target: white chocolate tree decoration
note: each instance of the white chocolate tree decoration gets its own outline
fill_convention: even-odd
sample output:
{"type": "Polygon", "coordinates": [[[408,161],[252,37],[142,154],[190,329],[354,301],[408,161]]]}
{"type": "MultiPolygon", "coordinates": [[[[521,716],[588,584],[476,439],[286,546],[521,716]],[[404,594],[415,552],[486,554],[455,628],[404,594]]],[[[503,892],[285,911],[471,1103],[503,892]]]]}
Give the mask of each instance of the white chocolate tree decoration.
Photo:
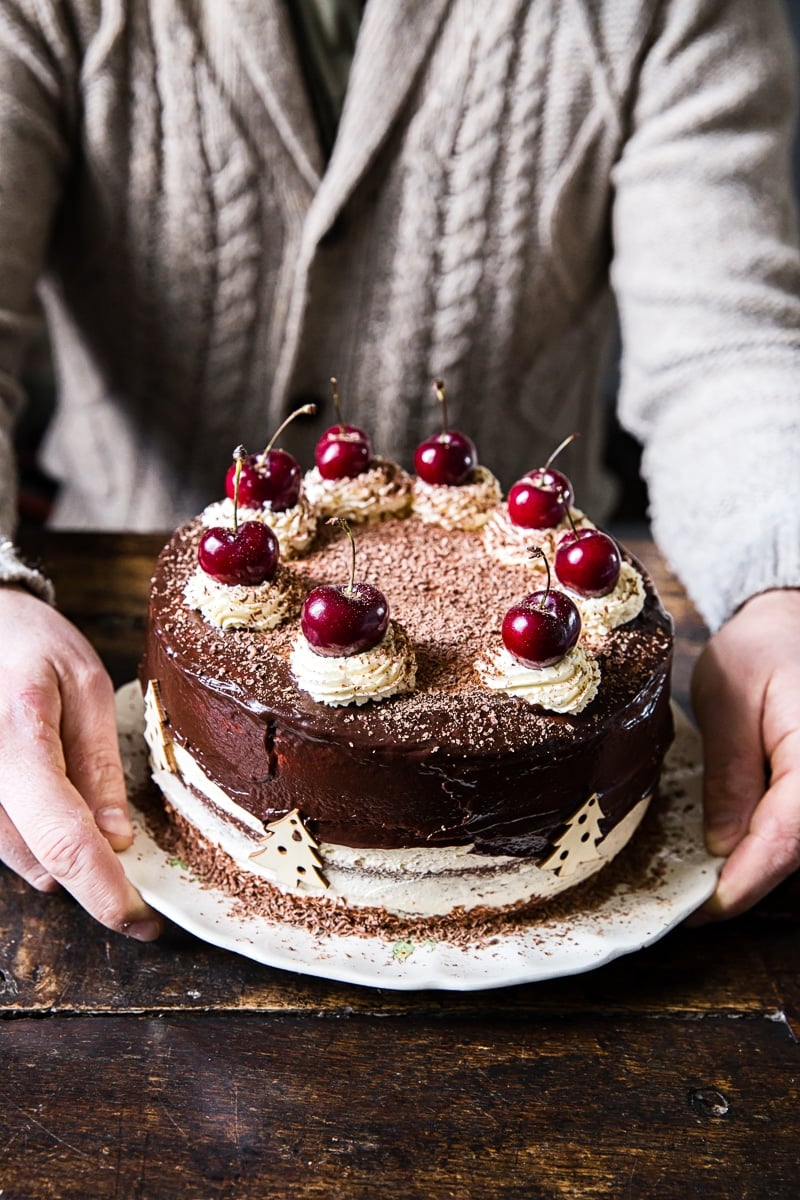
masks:
{"type": "Polygon", "coordinates": [[[325,889],[329,886],[320,868],[322,864],[317,844],[305,828],[298,810],[293,808],[288,814],[267,825],[267,834],[263,846],[251,855],[274,872],[278,883],[290,889],[321,887],[325,889]]]}
{"type": "Polygon", "coordinates": [[[605,816],[599,804],[597,793],[593,793],[584,805],[569,818],[566,830],[554,844],[554,852],[540,865],[544,869],[557,871],[560,877],[571,875],[584,863],[595,861],[604,857],[600,848],[604,839],[598,823],[605,816]]]}
{"type": "Polygon", "coordinates": [[[152,678],[148,683],[144,699],[145,721],[145,735],[150,751],[154,770],[163,770],[175,773],[176,764],[172,741],[169,730],[167,716],[161,699],[158,681],[152,678]]]}

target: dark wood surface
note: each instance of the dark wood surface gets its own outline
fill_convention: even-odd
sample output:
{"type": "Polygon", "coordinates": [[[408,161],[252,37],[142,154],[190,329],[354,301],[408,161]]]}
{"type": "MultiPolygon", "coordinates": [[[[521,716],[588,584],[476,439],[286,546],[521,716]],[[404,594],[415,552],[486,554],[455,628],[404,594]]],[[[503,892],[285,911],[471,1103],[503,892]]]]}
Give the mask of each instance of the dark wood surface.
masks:
{"type": "MultiPolygon", "coordinates": [[[[581,976],[481,993],[399,992],[358,988],[273,970],[210,947],[173,927],[157,944],[142,946],[103,930],[63,895],[41,896],[0,867],[0,1197],[4,1200],[272,1198],[509,1198],[792,1198],[800,1194],[798,1091],[799,1052],[800,886],[792,879],[746,916],[722,926],[675,930],[651,948],[581,976]]],[[[61,607],[88,634],[119,684],[131,678],[141,646],[147,583],[160,536],[39,535],[27,545],[56,579],[61,607]]],[[[703,627],[645,538],[628,536],[628,543],[649,565],[678,624],[675,694],[686,705],[692,661],[703,642],[703,627]]]]}

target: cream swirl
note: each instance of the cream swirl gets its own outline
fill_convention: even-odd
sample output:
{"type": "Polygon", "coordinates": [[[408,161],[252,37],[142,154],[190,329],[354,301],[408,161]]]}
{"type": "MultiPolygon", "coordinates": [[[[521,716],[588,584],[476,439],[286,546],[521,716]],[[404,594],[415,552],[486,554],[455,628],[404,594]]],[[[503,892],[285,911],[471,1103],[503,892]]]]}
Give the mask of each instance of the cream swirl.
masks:
{"type": "Polygon", "coordinates": [[[198,566],[185,585],[184,596],[190,607],[199,611],[209,623],[221,629],[249,629],[255,631],[271,630],[298,613],[302,605],[303,587],[291,572],[279,565],[273,581],[255,585],[223,584],[213,579],[198,566]]]}
{"type": "Polygon", "coordinates": [[[601,641],[612,630],[634,619],[643,609],[646,594],[643,581],[638,571],[630,563],[622,562],[620,575],[615,588],[605,596],[594,598],[584,597],[568,588],[563,588],[578,607],[581,617],[582,627],[581,638],[589,644],[601,641]]]}
{"type": "MultiPolygon", "coordinates": [[[[307,551],[314,539],[317,528],[317,514],[305,496],[302,494],[295,505],[283,511],[273,511],[267,507],[253,508],[239,505],[237,512],[238,522],[261,521],[269,525],[277,537],[281,558],[299,557],[307,551]]],[[[202,525],[231,528],[233,524],[233,502],[229,497],[224,500],[208,505],[201,514],[202,525]]]]}
{"type": "Polygon", "coordinates": [[[484,525],[490,512],[498,503],[501,497],[500,484],[493,474],[484,466],[476,466],[472,472],[469,482],[456,486],[432,485],[416,476],[413,485],[413,511],[423,523],[438,526],[447,530],[476,531],[484,525]]]}
{"type": "Polygon", "coordinates": [[[337,516],[355,524],[371,522],[404,515],[410,510],[412,477],[398,465],[386,459],[372,458],[369,469],[357,476],[335,480],[324,479],[316,466],[307,472],[304,479],[304,493],[319,517],[337,516]]]}
{"type": "Polygon", "coordinates": [[[576,645],[559,662],[550,667],[530,668],[519,663],[504,646],[499,647],[485,660],[478,660],[475,665],[482,683],[492,690],[516,696],[550,711],[578,714],[595,698],[600,682],[600,669],[596,659],[590,657],[582,646],[576,645]]]}
{"type": "MultiPolygon", "coordinates": [[[[483,538],[487,553],[505,566],[518,566],[530,562],[532,567],[544,573],[544,566],[541,559],[531,562],[528,550],[533,546],[541,548],[552,563],[558,542],[562,535],[569,532],[571,527],[567,518],[553,528],[547,529],[526,528],[512,524],[505,503],[493,509],[489,515],[483,529],[483,538]]],[[[577,528],[594,528],[593,524],[579,509],[570,509],[570,515],[577,528]]]]}
{"type": "Polygon", "coordinates": [[[371,649],[350,656],[321,656],[312,650],[304,635],[300,634],[295,642],[290,658],[290,666],[297,684],[316,701],[331,706],[362,705],[370,701],[381,701],[394,695],[413,691],[416,683],[416,660],[412,644],[404,629],[395,622],[391,622],[381,642],[371,649]]]}

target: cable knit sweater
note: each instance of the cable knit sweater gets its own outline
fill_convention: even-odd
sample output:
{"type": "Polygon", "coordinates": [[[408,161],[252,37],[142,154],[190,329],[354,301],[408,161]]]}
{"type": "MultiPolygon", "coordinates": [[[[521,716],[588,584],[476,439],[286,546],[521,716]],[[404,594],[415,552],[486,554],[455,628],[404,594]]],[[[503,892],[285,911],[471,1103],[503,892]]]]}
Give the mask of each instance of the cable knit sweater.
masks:
{"type": "MultiPolygon", "coordinates": [[[[408,463],[416,441],[438,423],[430,380],[445,376],[453,421],[475,437],[483,460],[508,484],[575,429],[583,435],[563,456],[582,507],[602,515],[610,492],[599,468],[603,414],[597,393],[618,304],[624,348],[620,411],[624,424],[643,441],[655,535],[712,628],[754,591],[800,583],[800,270],[787,166],[793,111],[791,44],[777,0],[370,0],[361,29],[337,141],[328,166],[323,162],[284,4],[277,0],[4,0],[0,8],[0,531],[12,532],[11,426],[22,400],[17,377],[39,287],[50,322],[60,397],[43,458],[62,484],[55,524],[166,529],[218,495],[233,445],[260,446],[298,398],[326,394],[328,376],[337,374],[348,419],[371,428],[377,448],[408,463]]],[[[286,439],[305,459],[329,412],[286,439]]],[[[0,540],[0,571],[15,579],[24,572],[0,540]]]]}

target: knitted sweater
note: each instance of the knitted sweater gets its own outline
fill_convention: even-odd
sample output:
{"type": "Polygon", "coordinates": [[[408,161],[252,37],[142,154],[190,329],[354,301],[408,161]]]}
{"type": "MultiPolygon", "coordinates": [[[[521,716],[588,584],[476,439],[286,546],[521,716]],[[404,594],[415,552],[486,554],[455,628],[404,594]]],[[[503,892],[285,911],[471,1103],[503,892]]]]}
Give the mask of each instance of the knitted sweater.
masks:
{"type": "MultiPolygon", "coordinates": [[[[759,589],[800,583],[800,268],[786,167],[793,115],[793,65],[778,0],[370,0],[360,33],[336,145],[325,167],[282,0],[4,0],[0,8],[0,531],[12,531],[11,422],[22,401],[17,378],[38,286],[47,311],[59,381],[59,406],[44,447],[44,464],[62,483],[54,524],[137,529],[170,527],[218,496],[234,444],[258,449],[299,398],[327,396],[329,375],[337,374],[347,419],[370,428],[377,450],[409,463],[415,442],[438,425],[431,379],[445,377],[452,422],[468,431],[505,485],[541,461],[567,433],[582,432],[560,463],[575,482],[577,503],[595,515],[606,511],[611,493],[600,469],[604,415],[598,392],[618,305],[623,341],[621,420],[643,443],[655,535],[712,628],[759,589]]],[[[330,409],[283,440],[306,461],[330,409]]],[[[0,570],[18,577],[21,570],[0,543],[0,570]]]]}

